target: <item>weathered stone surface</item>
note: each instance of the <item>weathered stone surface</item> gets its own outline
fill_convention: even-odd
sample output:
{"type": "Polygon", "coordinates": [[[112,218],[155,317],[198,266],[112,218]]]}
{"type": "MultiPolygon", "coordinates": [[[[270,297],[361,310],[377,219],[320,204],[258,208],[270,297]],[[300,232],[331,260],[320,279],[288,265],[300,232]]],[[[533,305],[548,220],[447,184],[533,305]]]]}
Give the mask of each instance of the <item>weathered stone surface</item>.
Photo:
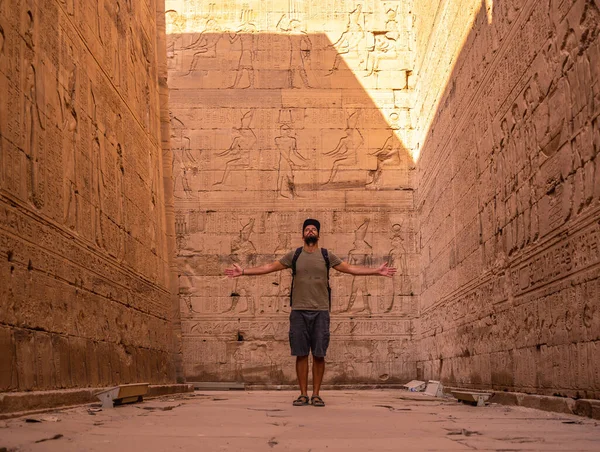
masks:
{"type": "Polygon", "coordinates": [[[416,18],[418,67],[414,109],[417,122],[415,134],[420,147],[417,207],[419,211],[421,280],[418,363],[424,370],[423,378],[438,378],[452,385],[563,396],[599,398],[600,394],[597,342],[600,333],[599,260],[599,236],[600,199],[595,189],[598,148],[592,136],[599,130],[597,100],[600,12],[596,1],[544,2],[532,0],[497,2],[415,2],[413,10],[416,18]]]}
{"type": "MultiPolygon", "coordinates": [[[[600,229],[600,38],[600,12],[597,0],[543,1],[289,1],[203,2],[196,0],[145,2],[0,0],[0,257],[0,391],[59,389],[150,381],[219,380],[269,385],[294,383],[295,376],[286,341],[290,272],[235,280],[223,279],[223,269],[235,262],[245,267],[263,264],[300,245],[300,225],[308,215],[322,220],[322,245],[352,263],[371,266],[386,262],[399,268],[393,280],[332,274],[332,334],[326,384],[397,384],[416,378],[441,380],[445,385],[591,399],[600,397],[600,229]]],[[[573,409],[595,414],[595,405],[579,400],[573,409]]],[[[541,397],[536,406],[555,409],[555,399],[541,397]]]]}
{"type": "MultiPolygon", "coordinates": [[[[132,364],[146,370],[150,355],[172,353],[171,306],[163,184],[157,49],[166,37],[157,31],[156,2],[22,1],[0,1],[0,210],[0,312],[2,359],[1,390],[34,390],[119,384],[127,355],[110,355],[110,351],[126,346],[139,351],[132,364]]],[[[140,374],[153,383],[175,378],[172,368],[154,373],[145,370],[140,374]]]]}

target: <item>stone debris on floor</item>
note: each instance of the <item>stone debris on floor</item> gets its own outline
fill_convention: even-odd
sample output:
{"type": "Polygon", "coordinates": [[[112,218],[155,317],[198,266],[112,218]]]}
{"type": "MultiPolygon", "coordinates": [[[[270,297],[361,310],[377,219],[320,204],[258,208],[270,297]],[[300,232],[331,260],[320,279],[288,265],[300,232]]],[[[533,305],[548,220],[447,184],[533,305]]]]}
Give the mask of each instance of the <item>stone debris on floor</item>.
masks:
{"type": "Polygon", "coordinates": [[[26,423],[26,417],[5,420],[0,433],[0,451],[114,451],[127,450],[278,451],[458,451],[480,450],[487,451],[598,451],[600,446],[600,425],[596,420],[520,407],[511,407],[493,404],[478,408],[458,403],[454,398],[434,398],[399,390],[343,390],[322,392],[327,407],[317,410],[313,406],[294,407],[291,402],[298,395],[293,391],[203,391],[154,399],[138,404],[100,410],[96,407],[85,406],[57,411],[37,416],[42,422],[26,423]]]}

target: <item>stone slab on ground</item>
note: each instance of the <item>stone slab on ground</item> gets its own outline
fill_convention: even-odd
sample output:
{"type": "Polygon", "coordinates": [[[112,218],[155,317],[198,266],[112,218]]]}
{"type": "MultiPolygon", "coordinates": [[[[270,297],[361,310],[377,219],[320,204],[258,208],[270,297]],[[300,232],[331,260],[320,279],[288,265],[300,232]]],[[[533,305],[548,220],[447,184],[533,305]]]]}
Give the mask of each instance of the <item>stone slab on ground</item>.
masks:
{"type": "Polygon", "coordinates": [[[486,403],[492,395],[492,393],[487,393],[467,391],[452,391],[453,395],[458,401],[468,403],[475,404],[480,407],[485,405],[486,403]]]}
{"type": "Polygon", "coordinates": [[[596,451],[600,442],[600,427],[596,421],[571,415],[559,414],[521,407],[509,407],[493,404],[478,409],[447,399],[425,400],[417,394],[394,390],[344,391],[322,391],[327,407],[317,408],[311,406],[293,407],[291,403],[297,395],[297,391],[216,391],[174,395],[108,410],[96,411],[81,407],[51,413],[59,422],[25,423],[24,417],[5,421],[0,432],[0,447],[22,451],[64,451],[153,450],[286,451],[447,451],[492,450],[596,451]]]}

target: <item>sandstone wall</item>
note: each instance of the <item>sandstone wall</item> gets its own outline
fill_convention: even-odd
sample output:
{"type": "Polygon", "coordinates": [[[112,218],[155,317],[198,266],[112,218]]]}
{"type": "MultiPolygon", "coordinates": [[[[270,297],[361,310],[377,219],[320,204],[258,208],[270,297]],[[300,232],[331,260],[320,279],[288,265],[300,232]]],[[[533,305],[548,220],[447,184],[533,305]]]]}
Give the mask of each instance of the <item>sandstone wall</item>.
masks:
{"type": "Polygon", "coordinates": [[[600,242],[600,161],[597,156],[600,146],[600,77],[599,2],[592,0],[441,2],[433,15],[428,1],[415,3],[416,29],[430,35],[417,37],[419,53],[427,55],[419,59],[416,113],[420,152],[417,202],[420,220],[421,298],[419,365],[425,378],[440,378],[448,384],[589,397],[600,397],[600,242]],[[420,28],[421,16],[426,26],[420,28]]]}
{"type": "Polygon", "coordinates": [[[355,278],[332,271],[333,300],[332,337],[326,382],[403,382],[414,376],[413,320],[417,314],[418,284],[415,211],[413,198],[414,174],[411,107],[414,88],[414,37],[410,2],[290,1],[211,2],[172,0],[166,2],[174,193],[176,210],[177,255],[185,374],[188,380],[215,380],[278,384],[295,382],[294,362],[288,347],[289,271],[260,277],[229,280],[222,276],[224,268],[236,262],[245,267],[266,263],[301,245],[301,224],[307,216],[322,220],[322,245],[351,263],[378,265],[386,260],[400,269],[394,280],[371,277],[355,278]]]}
{"type": "Polygon", "coordinates": [[[0,0],[0,255],[0,381],[0,391],[80,387],[144,381],[157,383],[175,380],[173,352],[165,222],[157,68],[156,1],[54,0],[0,0]]]}

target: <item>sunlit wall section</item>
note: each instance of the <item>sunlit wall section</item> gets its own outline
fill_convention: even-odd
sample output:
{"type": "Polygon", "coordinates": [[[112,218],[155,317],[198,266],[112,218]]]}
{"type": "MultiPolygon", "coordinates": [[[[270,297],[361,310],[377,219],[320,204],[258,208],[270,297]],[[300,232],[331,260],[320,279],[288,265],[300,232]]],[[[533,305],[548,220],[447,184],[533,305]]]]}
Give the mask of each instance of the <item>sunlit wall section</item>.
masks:
{"type": "MultiPolygon", "coordinates": [[[[439,2],[429,34],[418,38],[419,63],[417,88],[420,152],[417,202],[420,220],[421,292],[420,346],[419,365],[425,378],[440,378],[448,384],[596,398],[600,395],[599,342],[600,331],[599,270],[600,162],[596,156],[600,146],[600,56],[598,3],[593,1],[514,1],[472,3],[468,14],[463,1],[439,2]]],[[[433,17],[423,1],[414,6],[419,31],[420,17],[433,17]]]]}
{"type": "Polygon", "coordinates": [[[273,384],[292,383],[296,377],[288,346],[290,272],[233,280],[223,278],[223,269],[235,262],[245,267],[266,263],[301,245],[301,224],[307,216],[322,220],[322,245],[350,263],[373,266],[386,262],[399,268],[395,278],[355,278],[332,271],[332,341],[327,382],[398,382],[414,376],[414,359],[411,345],[418,289],[413,188],[414,170],[411,108],[413,91],[414,37],[412,1],[214,1],[167,1],[167,20],[173,183],[176,209],[177,259],[186,377],[190,380],[215,380],[273,384]]]}
{"type": "Polygon", "coordinates": [[[161,162],[157,65],[159,58],[155,2],[112,1],[0,0],[0,256],[0,392],[103,386],[138,382],[163,383],[175,381],[171,334],[171,308],[161,162]]]}

